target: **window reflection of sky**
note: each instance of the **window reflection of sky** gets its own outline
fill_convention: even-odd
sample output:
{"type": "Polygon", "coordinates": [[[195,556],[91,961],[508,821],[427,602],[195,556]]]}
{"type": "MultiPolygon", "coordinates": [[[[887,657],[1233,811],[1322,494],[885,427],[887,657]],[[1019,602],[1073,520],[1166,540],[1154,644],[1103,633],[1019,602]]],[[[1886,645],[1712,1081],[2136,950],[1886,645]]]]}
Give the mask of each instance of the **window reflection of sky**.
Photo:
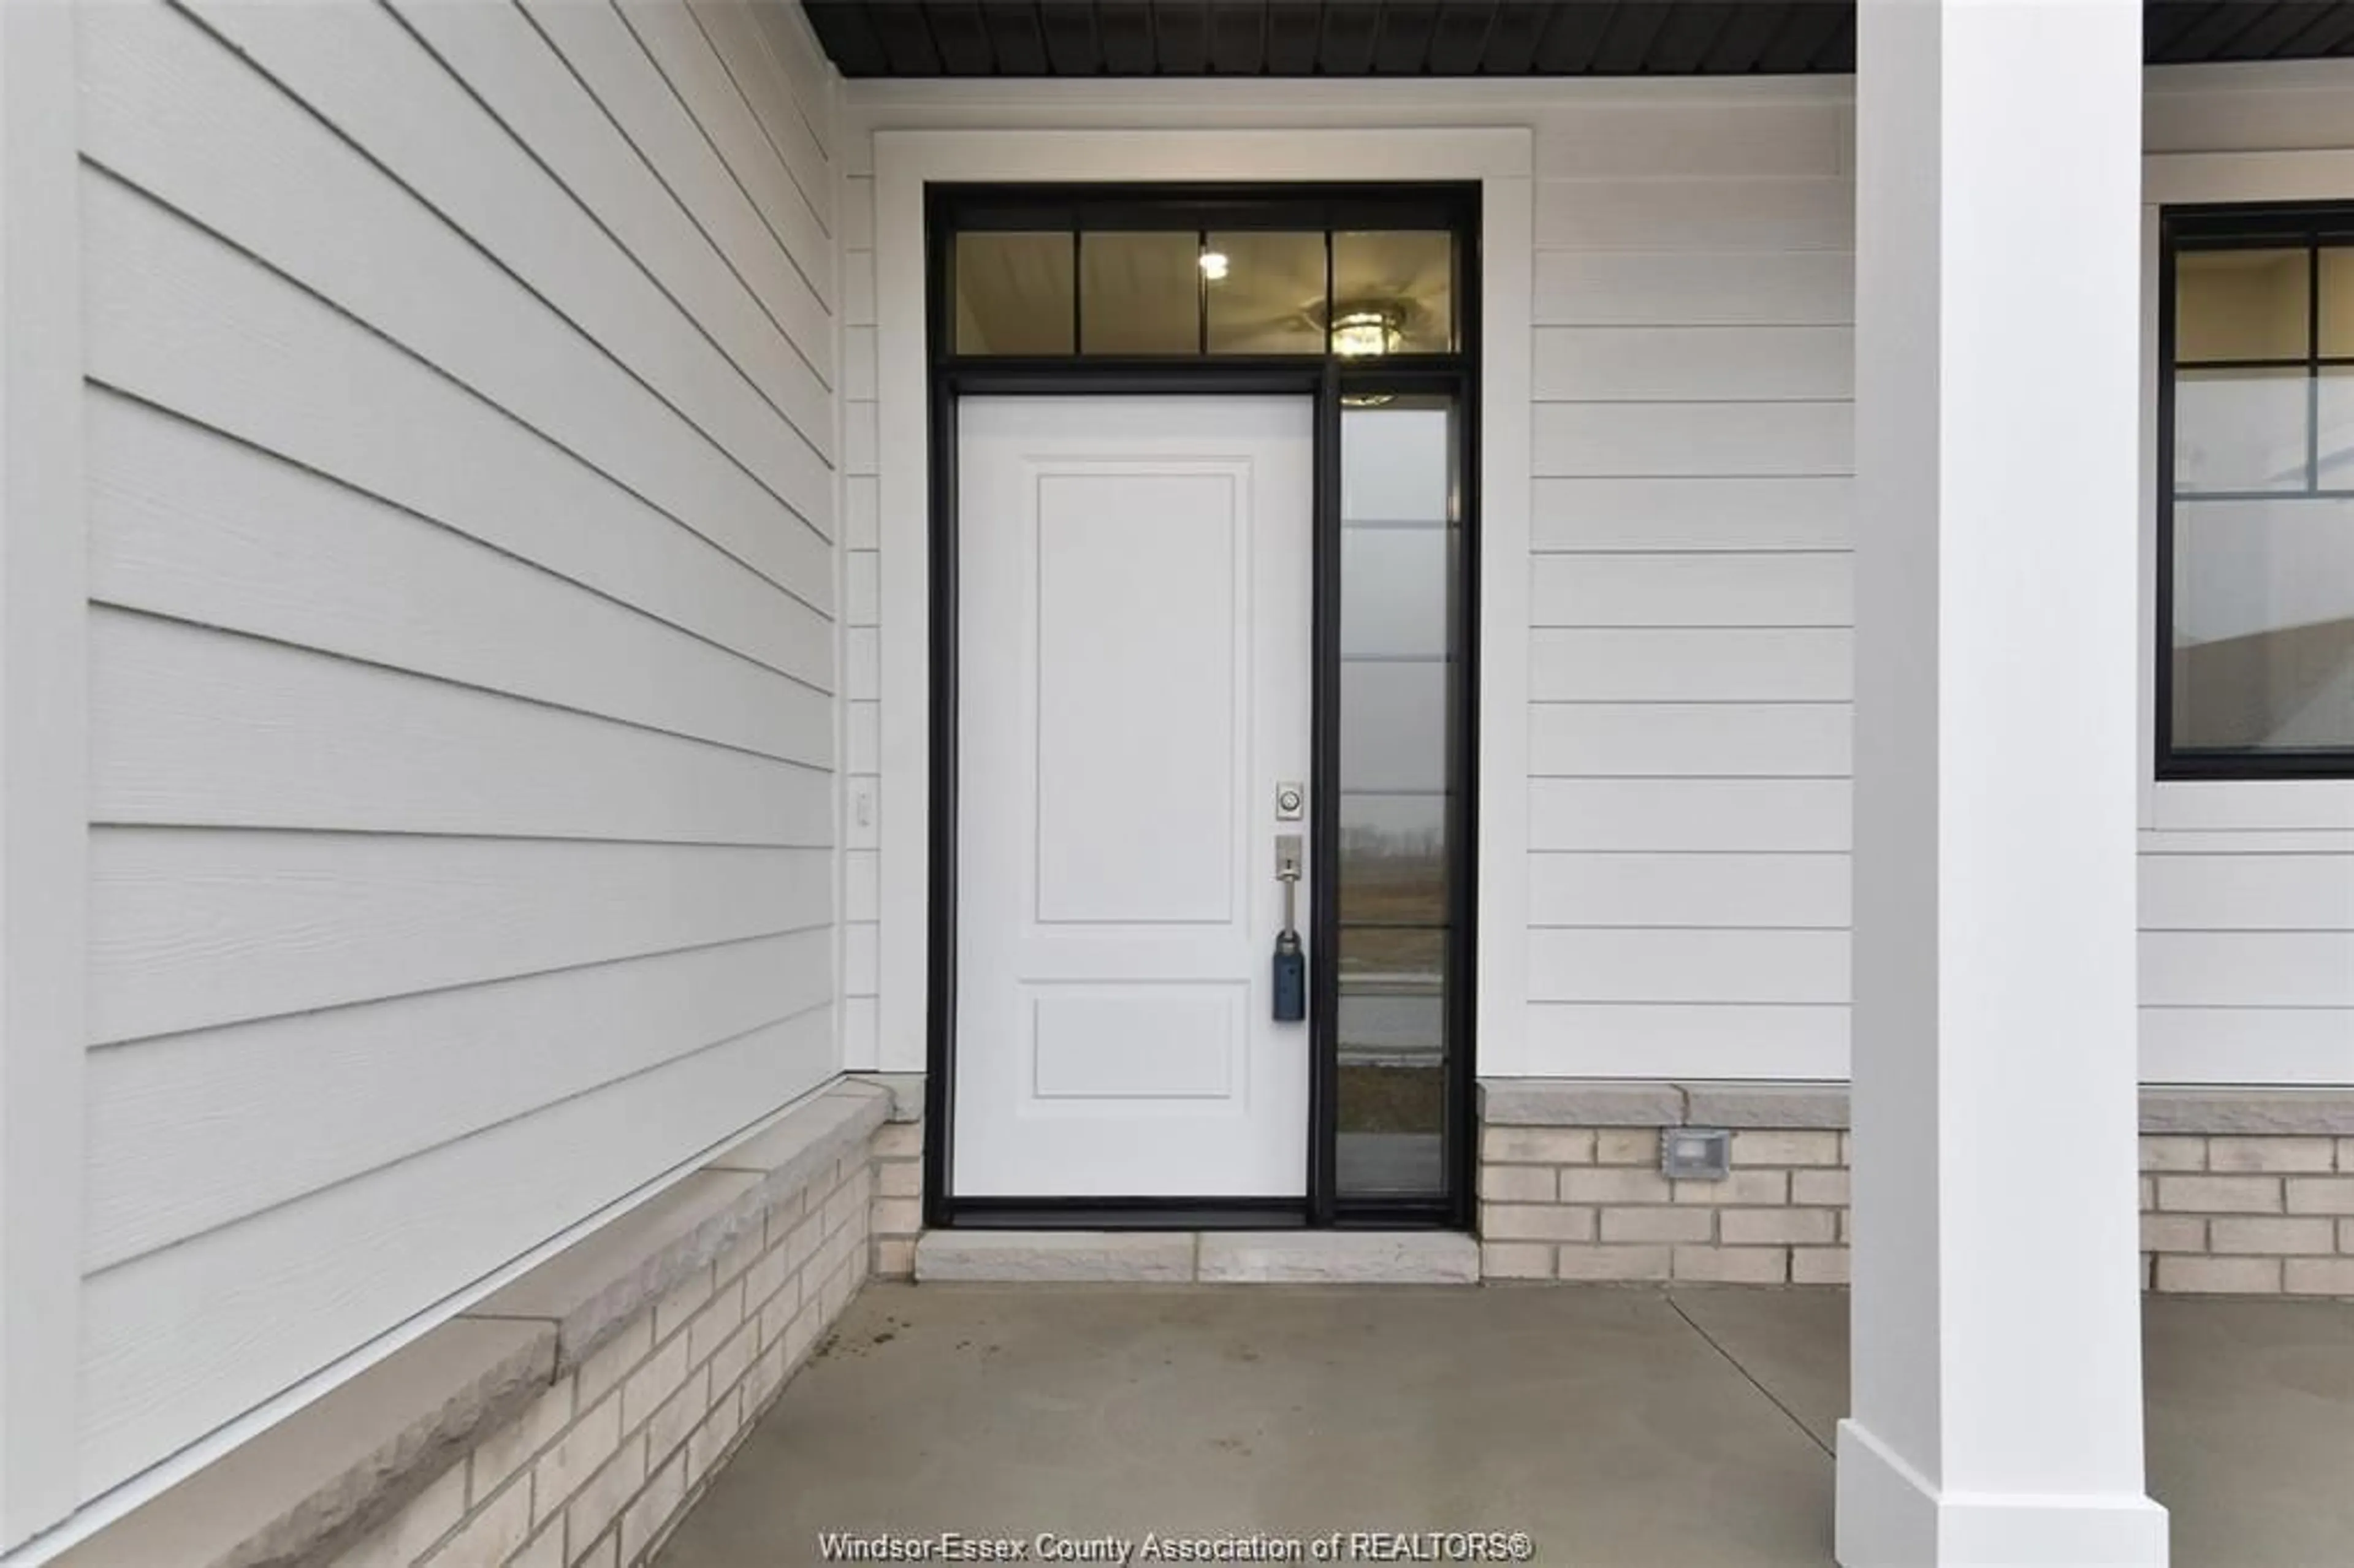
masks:
{"type": "Polygon", "coordinates": [[[1341,477],[1342,561],[1342,829],[1361,853],[1428,855],[1442,850],[1447,767],[1447,662],[1451,447],[1450,413],[1443,408],[1392,407],[1349,408],[1343,418],[1341,477]]]}
{"type": "Polygon", "coordinates": [[[2354,745],[2354,503],[2341,493],[2354,488],[2354,369],[2313,361],[2354,352],[2354,251],[2270,246],[2180,253],[2176,263],[2174,417],[2171,740],[2178,748],[2303,748],[2354,745]]]}

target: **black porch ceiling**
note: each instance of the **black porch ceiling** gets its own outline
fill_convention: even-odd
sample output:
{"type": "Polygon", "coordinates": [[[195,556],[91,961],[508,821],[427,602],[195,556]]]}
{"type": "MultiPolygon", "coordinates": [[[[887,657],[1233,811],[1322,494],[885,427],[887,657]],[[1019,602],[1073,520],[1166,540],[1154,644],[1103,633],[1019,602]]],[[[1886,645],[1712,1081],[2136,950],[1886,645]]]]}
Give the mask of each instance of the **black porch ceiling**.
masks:
{"type": "MultiPolygon", "coordinates": [[[[1340,77],[1598,76],[1845,73],[1854,69],[1853,0],[804,0],[826,51],[846,77],[1340,77]]],[[[2354,0],[2147,0],[2145,56],[2152,64],[2354,57],[2354,0]]]]}

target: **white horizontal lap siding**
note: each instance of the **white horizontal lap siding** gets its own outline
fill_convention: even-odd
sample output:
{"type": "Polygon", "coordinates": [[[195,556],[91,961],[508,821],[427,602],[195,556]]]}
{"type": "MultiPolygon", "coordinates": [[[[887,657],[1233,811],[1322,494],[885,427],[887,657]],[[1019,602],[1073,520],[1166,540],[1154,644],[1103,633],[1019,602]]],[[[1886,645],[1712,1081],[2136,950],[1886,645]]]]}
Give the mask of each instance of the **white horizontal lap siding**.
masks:
{"type": "Polygon", "coordinates": [[[162,828],[101,835],[92,863],[91,1040],[107,1044],[624,959],[825,927],[829,916],[824,849],[536,839],[162,828]],[[203,921],[191,920],[191,892],[201,891],[203,921]]]}
{"type": "Polygon", "coordinates": [[[90,570],[90,1055],[80,1493],[90,1499],[381,1336],[821,1082],[842,1063],[834,932],[838,609],[833,84],[797,36],[730,4],[292,7],[127,2],[80,12],[90,570]]]}
{"type": "MultiPolygon", "coordinates": [[[[817,609],[830,609],[829,509],[814,452],[805,483],[776,487],[704,435],[602,344],[400,182],[192,20],[139,0],[94,8],[85,25],[85,149],[92,162],[403,345],[817,609]]],[[[289,14],[340,26],[358,21],[297,9],[289,14]]],[[[484,142],[502,132],[485,119],[476,131],[484,142]]]]}
{"type": "Polygon", "coordinates": [[[1559,853],[1541,856],[1532,872],[1532,915],[1540,926],[1571,927],[1611,924],[1648,927],[1797,927],[1840,930],[1851,923],[1850,882],[1844,856],[1802,853],[1610,850],[1559,853]]]}
{"type": "Polygon", "coordinates": [[[1540,328],[1534,339],[1533,388],[1539,399],[1669,402],[1686,400],[1818,401],[1851,397],[1853,383],[1853,332],[1848,327],[1797,326],[1553,327],[1540,328]]]}
{"type": "Polygon", "coordinates": [[[1791,626],[1849,629],[1853,621],[1852,567],[1848,552],[1758,553],[1547,555],[1533,561],[1532,625],[1579,628],[1675,626],[1746,628],[1791,626]]]}
{"type": "Polygon", "coordinates": [[[610,1198],[663,1171],[695,1157],[745,1125],[748,1108],[779,1106],[832,1069],[830,1010],[822,1011],[750,1033],[432,1149],[366,1179],[348,1181],[92,1276],[86,1281],[82,1383],[88,1414],[78,1447],[84,1475],[125,1475],[159,1457],[166,1436],[196,1436],[279,1392],[288,1377],[324,1365],[380,1328],[432,1307],[453,1284],[479,1277],[595,1210],[594,1189],[606,1184],[610,1198]]]}
{"type": "Polygon", "coordinates": [[[2145,931],[2354,931],[2354,853],[2249,854],[2146,853],[2140,863],[2140,921],[2145,931]]]}
{"type": "Polygon", "coordinates": [[[101,175],[84,181],[89,366],[91,378],[255,449],[312,469],[809,683],[831,685],[831,620],[485,400],[326,303],[101,175]],[[352,388],[366,388],[365,417],[356,417],[352,388]]]}
{"type": "MultiPolygon", "coordinates": [[[[824,462],[829,422],[823,382],[805,369],[780,404],[770,403],[721,340],[711,337],[647,266],[606,238],[595,209],[549,175],[478,99],[388,12],[373,6],[347,18],[318,7],[265,7],[199,0],[194,11],[302,101],[563,313],[788,501],[823,519],[830,477],[824,462]]],[[[771,329],[747,346],[764,349],[779,336],[771,329]]],[[[802,239],[803,249],[821,254],[822,236],[802,239]]]]}
{"type": "MultiPolygon", "coordinates": [[[[2159,781],[2148,794],[2140,859],[2141,1071],[2147,1082],[2354,1084],[2354,785],[2342,780],[2159,781]]],[[[2201,154],[2213,199],[2281,200],[2283,177],[2312,193],[2354,197],[2354,177],[2294,176],[2318,154],[2343,168],[2354,154],[2354,63],[2316,62],[2266,70],[2188,69],[2153,73],[2145,118],[2145,145],[2154,155],[2201,154]]]]}
{"type": "Polygon", "coordinates": [[[90,1266],[100,1270],[603,1086],[651,1070],[755,1030],[824,1009],[831,1001],[829,934],[823,927],[654,955],[182,1034],[146,1046],[100,1050],[90,1061],[94,1100],[102,1109],[90,1132],[90,1266]],[[313,1114],[257,1128],[243,1109],[260,1098],[300,1099],[313,1114]],[[466,1084],[466,1095],[426,1097],[402,1092],[405,1081],[420,1076],[466,1084]]]}
{"type": "Polygon", "coordinates": [[[829,843],[832,785],[822,761],[830,736],[810,738],[816,763],[784,762],[390,670],[126,612],[99,609],[91,620],[91,819],[108,825],[265,827],[819,847],[829,843]]]}
{"type": "Polygon", "coordinates": [[[1640,1003],[1669,996],[1681,1002],[1839,1004],[1849,996],[1848,943],[1846,931],[1770,929],[1581,927],[1534,932],[1530,949],[1541,1000],[1590,1002],[1640,1003]]]}
{"type": "Polygon", "coordinates": [[[1696,474],[1826,476],[1852,470],[1852,406],[1843,402],[1689,402],[1673,403],[1566,403],[1540,405],[1535,418],[1536,474],[1546,477],[1670,477],[1696,474]]]}
{"type": "Polygon", "coordinates": [[[1708,701],[1646,702],[1594,701],[1543,703],[1531,713],[1531,771],[1541,778],[1577,772],[1587,775],[1823,778],[1846,778],[1852,767],[1852,719],[1844,703],[1708,701]]]}
{"type": "Polygon", "coordinates": [[[1599,105],[1550,116],[1539,141],[1531,593],[1531,1067],[1538,1073],[1643,1076],[1833,1077],[1845,1072],[1851,747],[1852,197],[1843,111],[1833,102],[1698,101],[1599,105]]]}
{"type": "Polygon", "coordinates": [[[1852,258],[1833,252],[1693,253],[1541,250],[1536,259],[1536,319],[1540,326],[1850,326],[1852,322],[1852,258]]]}
{"type": "Polygon", "coordinates": [[[2140,863],[2142,1070],[2147,1081],[2354,1083],[2354,846],[2315,846],[2305,833],[2146,832],[2140,863]]]}
{"type": "Polygon", "coordinates": [[[803,351],[768,312],[757,293],[695,226],[671,190],[519,10],[512,5],[402,4],[396,13],[508,129],[545,162],[550,172],[669,296],[793,424],[797,434],[823,450],[832,419],[824,379],[803,351]]]}
{"type": "Polygon", "coordinates": [[[186,422],[103,393],[91,401],[88,423],[93,543],[91,597],[101,602],[194,620],[786,759],[823,760],[811,747],[830,721],[831,697],[822,685],[777,672],[455,532],[186,422]]]}
{"type": "MultiPolygon", "coordinates": [[[[823,255],[790,253],[779,238],[780,217],[764,213],[747,193],[746,175],[720,155],[709,127],[702,125],[627,22],[609,5],[573,0],[529,0],[525,15],[593,94],[621,132],[652,165],[704,236],[758,298],[769,314],[830,385],[833,368],[832,319],[841,311],[820,285],[831,262],[823,255]]],[[[428,9],[421,0],[410,11],[428,9]]]]}
{"type": "Polygon", "coordinates": [[[1645,850],[1669,853],[1743,851],[1843,854],[1850,845],[1851,787],[1845,779],[1705,778],[1563,778],[1532,779],[1531,845],[1539,851],[1645,850]]]}

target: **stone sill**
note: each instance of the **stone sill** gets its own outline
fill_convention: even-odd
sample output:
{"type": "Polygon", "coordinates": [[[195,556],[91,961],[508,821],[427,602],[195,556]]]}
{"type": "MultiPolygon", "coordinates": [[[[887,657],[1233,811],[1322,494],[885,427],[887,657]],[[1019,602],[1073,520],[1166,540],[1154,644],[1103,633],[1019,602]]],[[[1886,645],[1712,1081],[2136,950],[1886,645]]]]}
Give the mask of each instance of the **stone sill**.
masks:
{"type": "Polygon", "coordinates": [[[1183,1231],[1119,1232],[950,1229],[926,1232],[915,1247],[914,1273],[917,1281],[1041,1282],[1092,1284],[1299,1284],[1316,1283],[1477,1285],[1479,1275],[1479,1245],[1469,1234],[1435,1231],[1183,1231]]]}
{"type": "Polygon", "coordinates": [[[1683,1084],[1634,1080],[1500,1078],[1480,1081],[1479,1099],[1480,1121],[1487,1126],[1654,1128],[1670,1126],[1792,1128],[1843,1128],[1849,1124],[1845,1085],[1706,1083],[1683,1084]]]}
{"type": "MultiPolygon", "coordinates": [[[[1544,1127],[1643,1127],[1690,1126],[1742,1128],[1845,1128],[1849,1127],[1848,1086],[1841,1083],[1802,1084],[1715,1082],[1674,1083],[1631,1080],[1496,1078],[1479,1084],[1479,1114],[1483,1125],[1544,1127]]],[[[2140,1126],[2144,1133],[2315,1135],[2354,1136],[2354,1087],[2264,1088],[2145,1086],[2140,1091],[2140,1126]]]]}
{"type": "Polygon", "coordinates": [[[921,1073],[860,1073],[850,1075],[852,1081],[871,1085],[886,1090],[891,1097],[887,1120],[896,1123],[921,1122],[926,1111],[926,1075],[921,1073]]]}
{"type": "Polygon", "coordinates": [[[770,1208],[856,1152],[884,1122],[921,1117],[921,1083],[846,1075],[803,1101],[778,1122],[290,1416],[60,1556],[57,1568],[280,1568],[327,1561],[399,1510],[480,1439],[517,1417],[539,1394],[748,1231],[758,1230],[770,1208]]]}

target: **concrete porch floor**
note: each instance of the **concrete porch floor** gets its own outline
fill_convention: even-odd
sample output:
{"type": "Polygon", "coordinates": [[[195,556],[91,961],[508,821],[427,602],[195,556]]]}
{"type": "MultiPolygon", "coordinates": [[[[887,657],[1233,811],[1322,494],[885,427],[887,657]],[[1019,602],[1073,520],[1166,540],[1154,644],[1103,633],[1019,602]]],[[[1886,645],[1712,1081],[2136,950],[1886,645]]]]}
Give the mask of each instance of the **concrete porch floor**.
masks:
{"type": "MultiPolygon", "coordinates": [[[[852,1307],[827,1347],[800,1372],[657,1560],[663,1568],[773,1568],[820,1562],[819,1532],[1115,1535],[1458,1529],[1528,1531],[1541,1563],[1610,1568],[1829,1563],[1834,1426],[1846,1404],[1844,1292],[1747,1289],[983,1286],[871,1286],[852,1307]]],[[[2145,1315],[2151,1489],[2171,1510],[2175,1568],[2318,1568],[2354,1561],[2354,1304],[2149,1298],[2145,1315]]]]}

